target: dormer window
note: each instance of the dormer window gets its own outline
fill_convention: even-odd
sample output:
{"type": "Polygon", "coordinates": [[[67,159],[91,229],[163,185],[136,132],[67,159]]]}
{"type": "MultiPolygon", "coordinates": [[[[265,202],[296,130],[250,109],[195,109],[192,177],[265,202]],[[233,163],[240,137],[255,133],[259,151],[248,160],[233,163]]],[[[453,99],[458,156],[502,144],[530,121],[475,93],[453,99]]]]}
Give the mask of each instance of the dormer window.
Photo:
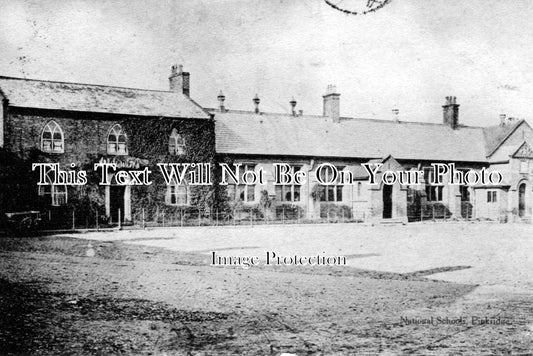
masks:
{"type": "Polygon", "coordinates": [[[42,132],[41,139],[41,150],[45,152],[54,153],[64,153],[64,139],[63,132],[58,124],[54,120],[47,123],[42,132]]]}
{"type": "Polygon", "coordinates": [[[127,139],[125,133],[120,125],[116,124],[110,129],[107,140],[107,153],[111,155],[127,155],[127,139]]]}
{"type": "Polygon", "coordinates": [[[185,142],[182,136],[178,133],[176,129],[173,129],[169,138],[169,153],[172,155],[181,155],[185,153],[185,142]]]}

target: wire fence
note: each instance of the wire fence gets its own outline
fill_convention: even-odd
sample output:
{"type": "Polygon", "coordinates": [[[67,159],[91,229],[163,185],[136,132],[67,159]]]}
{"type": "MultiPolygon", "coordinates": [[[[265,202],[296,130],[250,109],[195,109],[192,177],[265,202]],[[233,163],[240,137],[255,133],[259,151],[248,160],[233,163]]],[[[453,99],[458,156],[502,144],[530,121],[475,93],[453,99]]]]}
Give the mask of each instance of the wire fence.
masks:
{"type": "Polygon", "coordinates": [[[298,206],[287,206],[275,207],[269,211],[263,212],[256,208],[206,211],[199,209],[167,209],[163,208],[151,209],[139,208],[126,215],[119,209],[109,216],[99,211],[90,212],[77,210],[72,208],[52,209],[42,212],[35,212],[22,213],[14,217],[11,225],[19,229],[62,230],[96,230],[114,228],[180,227],[203,226],[240,226],[273,225],[321,224],[330,223],[361,223],[381,221],[406,222],[414,223],[419,222],[455,221],[459,220],[470,221],[493,221],[502,223],[519,221],[526,222],[532,221],[522,218],[508,218],[514,216],[511,212],[502,211],[492,214],[490,218],[478,218],[474,209],[470,206],[454,214],[447,208],[437,204],[414,208],[408,206],[407,214],[401,214],[402,218],[394,218],[398,213],[387,215],[387,219],[379,214],[375,214],[371,211],[359,211],[350,209],[345,206],[325,206],[311,214],[298,206]]]}
{"type": "Polygon", "coordinates": [[[75,209],[49,210],[39,214],[39,228],[47,230],[73,230],[119,228],[175,227],[208,226],[234,226],[315,224],[334,223],[364,223],[367,217],[365,212],[354,212],[343,209],[322,209],[312,217],[300,207],[280,207],[266,213],[261,212],[256,209],[249,209],[241,210],[235,209],[223,211],[216,210],[210,211],[189,208],[181,210],[177,209],[138,209],[126,216],[120,209],[110,216],[97,212],[89,214],[78,215],[75,209]]]}

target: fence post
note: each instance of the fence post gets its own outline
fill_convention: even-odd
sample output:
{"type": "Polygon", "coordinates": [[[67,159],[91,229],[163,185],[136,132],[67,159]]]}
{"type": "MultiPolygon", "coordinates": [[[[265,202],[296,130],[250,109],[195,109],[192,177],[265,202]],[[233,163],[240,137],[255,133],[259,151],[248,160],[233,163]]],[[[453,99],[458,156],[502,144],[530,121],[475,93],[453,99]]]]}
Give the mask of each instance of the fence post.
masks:
{"type": "Polygon", "coordinates": [[[144,230],[146,226],[145,223],[145,210],[146,209],[142,208],[142,227],[144,230]]]}
{"type": "Polygon", "coordinates": [[[98,208],[96,211],[96,229],[98,232],[99,228],[99,221],[98,208]]]}
{"type": "Polygon", "coordinates": [[[118,209],[118,229],[121,230],[121,209],[118,209]]]}
{"type": "Polygon", "coordinates": [[[163,211],[162,222],[162,226],[165,227],[165,211],[163,211]]]}
{"type": "Polygon", "coordinates": [[[200,217],[200,209],[198,209],[198,226],[202,225],[201,224],[200,217]]]}
{"type": "Polygon", "coordinates": [[[251,208],[250,213],[250,223],[253,228],[253,211],[251,208]]]}
{"type": "Polygon", "coordinates": [[[235,209],[233,209],[233,225],[236,226],[235,215],[235,209]]]}
{"type": "Polygon", "coordinates": [[[181,211],[180,222],[181,220],[180,225],[182,228],[183,226],[183,219],[184,215],[183,212],[183,208],[181,211]]]}
{"type": "Polygon", "coordinates": [[[216,210],[216,226],[220,225],[219,224],[219,212],[217,208],[216,210]]]}
{"type": "Polygon", "coordinates": [[[282,210],[282,224],[284,224],[285,216],[285,207],[283,207],[282,210]]]}
{"type": "Polygon", "coordinates": [[[434,223],[435,221],[435,205],[432,205],[432,217],[434,223]]]}
{"type": "Polygon", "coordinates": [[[72,230],[75,230],[75,209],[73,209],[72,212],[72,230]]]}
{"type": "Polygon", "coordinates": [[[300,222],[299,209],[297,208],[295,208],[296,213],[297,217],[297,223],[299,226],[300,222]]]}

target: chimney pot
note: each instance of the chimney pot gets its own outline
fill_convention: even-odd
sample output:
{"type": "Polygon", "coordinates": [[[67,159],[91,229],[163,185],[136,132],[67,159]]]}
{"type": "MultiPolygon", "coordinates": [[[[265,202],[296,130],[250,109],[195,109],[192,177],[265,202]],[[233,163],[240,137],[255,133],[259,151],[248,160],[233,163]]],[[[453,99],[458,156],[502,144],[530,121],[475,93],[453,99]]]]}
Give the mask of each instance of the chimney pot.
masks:
{"type": "Polygon", "coordinates": [[[293,96],[290,102],[289,102],[291,106],[292,115],[295,116],[296,116],[296,113],[295,108],[297,104],[297,102],[294,98],[293,96]]]}
{"type": "Polygon", "coordinates": [[[336,86],[329,84],[327,88],[326,94],[323,95],[323,116],[329,117],[333,122],[338,123],[340,122],[340,94],[336,90],[336,86]]]}
{"type": "Polygon", "coordinates": [[[500,119],[500,126],[504,126],[506,123],[506,114],[501,114],[499,115],[500,119]]]}
{"type": "Polygon", "coordinates": [[[169,78],[170,91],[183,93],[184,95],[189,96],[190,92],[190,73],[186,72],[183,72],[183,66],[175,64],[171,68],[171,74],[169,78]]]}
{"type": "Polygon", "coordinates": [[[259,108],[260,100],[257,94],[256,94],[254,98],[252,100],[255,106],[255,113],[259,114],[260,112],[259,108]]]}
{"type": "Polygon", "coordinates": [[[399,109],[395,109],[397,108],[393,109],[392,110],[394,121],[398,123],[399,121],[399,109]]]}
{"type": "Polygon", "coordinates": [[[222,91],[223,90],[221,90],[218,95],[217,98],[219,102],[219,108],[221,112],[223,112],[225,111],[224,100],[225,102],[225,97],[222,91]]]}
{"type": "Polygon", "coordinates": [[[459,106],[460,106],[457,102],[456,97],[452,96],[447,96],[445,105],[443,105],[443,123],[449,126],[453,129],[456,129],[459,123],[459,106]]]}

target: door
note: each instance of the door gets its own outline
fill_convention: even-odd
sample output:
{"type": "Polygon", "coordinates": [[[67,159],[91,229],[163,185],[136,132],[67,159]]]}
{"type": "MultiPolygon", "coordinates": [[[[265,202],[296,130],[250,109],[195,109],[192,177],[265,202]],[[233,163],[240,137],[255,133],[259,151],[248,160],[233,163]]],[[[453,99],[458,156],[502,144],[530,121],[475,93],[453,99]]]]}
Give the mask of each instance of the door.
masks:
{"type": "Polygon", "coordinates": [[[119,209],[120,211],[120,219],[122,223],[124,220],[124,198],[125,186],[110,186],[110,215],[113,223],[118,223],[119,219],[119,209]]]}
{"type": "Polygon", "coordinates": [[[394,186],[390,185],[383,184],[383,218],[386,219],[392,218],[392,195],[393,187],[394,186]]]}
{"type": "Polygon", "coordinates": [[[518,207],[519,213],[519,217],[523,217],[525,216],[526,208],[526,185],[527,184],[523,183],[519,186],[519,209],[518,207]]]}

